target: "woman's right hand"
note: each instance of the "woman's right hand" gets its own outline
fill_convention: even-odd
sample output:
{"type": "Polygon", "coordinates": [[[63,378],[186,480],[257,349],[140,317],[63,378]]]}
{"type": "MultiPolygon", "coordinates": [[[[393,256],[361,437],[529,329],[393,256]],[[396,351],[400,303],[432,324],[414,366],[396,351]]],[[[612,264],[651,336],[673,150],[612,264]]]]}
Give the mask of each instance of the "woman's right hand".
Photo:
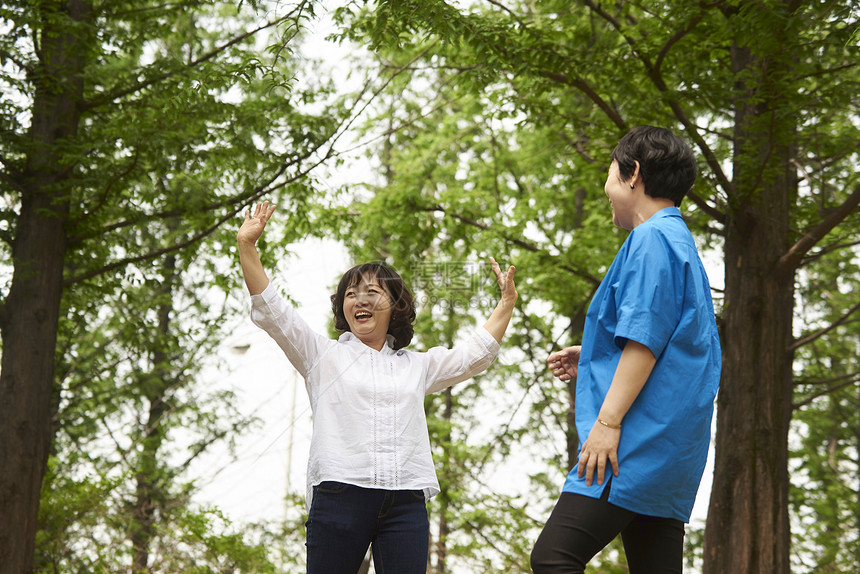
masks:
{"type": "Polygon", "coordinates": [[[563,349],[550,354],[547,360],[548,365],[551,370],[553,375],[563,381],[568,381],[577,378],[578,366],[581,350],[581,345],[575,345],[563,349]]]}
{"type": "Polygon", "coordinates": [[[275,205],[269,205],[268,200],[261,203],[258,203],[252,216],[250,209],[245,212],[244,220],[237,234],[237,240],[241,243],[247,243],[254,245],[262,234],[266,224],[271,217],[276,208],[275,205]]]}

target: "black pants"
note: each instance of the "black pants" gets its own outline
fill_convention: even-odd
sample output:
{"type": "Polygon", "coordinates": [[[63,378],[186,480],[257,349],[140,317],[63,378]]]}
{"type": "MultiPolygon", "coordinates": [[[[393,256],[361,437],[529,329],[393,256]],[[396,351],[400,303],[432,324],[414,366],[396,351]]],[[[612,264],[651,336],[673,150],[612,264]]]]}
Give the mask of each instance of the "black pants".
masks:
{"type": "Polygon", "coordinates": [[[572,493],[562,493],[558,502],[539,537],[531,554],[531,566],[535,574],[582,574],[588,562],[619,534],[621,534],[630,574],[681,574],[683,566],[683,551],[684,523],[679,520],[640,515],[614,505],[603,499],[596,499],[572,493]]]}
{"type": "Polygon", "coordinates": [[[325,481],[315,487],[307,524],[307,574],[355,574],[359,569],[368,547],[371,546],[375,571],[379,574],[424,574],[426,570],[429,542],[429,524],[423,491],[417,490],[386,490],[370,489],[339,482],[325,481]]]}

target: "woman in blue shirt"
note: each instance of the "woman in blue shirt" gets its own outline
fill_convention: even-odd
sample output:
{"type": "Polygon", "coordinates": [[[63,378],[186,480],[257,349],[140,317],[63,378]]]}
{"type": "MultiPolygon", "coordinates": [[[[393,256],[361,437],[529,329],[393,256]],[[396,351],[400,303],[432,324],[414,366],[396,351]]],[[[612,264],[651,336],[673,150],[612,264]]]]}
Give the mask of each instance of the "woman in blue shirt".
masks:
{"type": "Polygon", "coordinates": [[[720,345],[707,276],[690,233],[677,207],[695,182],[696,161],[690,146],[667,130],[644,125],[625,134],[613,152],[604,190],[612,207],[613,223],[631,231],[589,305],[581,344],[549,355],[548,365],[560,380],[576,379],[576,427],[581,440],[577,465],[570,471],[560,497],[530,556],[535,574],[582,573],[591,558],[620,533],[631,574],[682,572],[684,522],[688,522],[706,461],[714,400],[719,382],[721,366],[720,345]]]}

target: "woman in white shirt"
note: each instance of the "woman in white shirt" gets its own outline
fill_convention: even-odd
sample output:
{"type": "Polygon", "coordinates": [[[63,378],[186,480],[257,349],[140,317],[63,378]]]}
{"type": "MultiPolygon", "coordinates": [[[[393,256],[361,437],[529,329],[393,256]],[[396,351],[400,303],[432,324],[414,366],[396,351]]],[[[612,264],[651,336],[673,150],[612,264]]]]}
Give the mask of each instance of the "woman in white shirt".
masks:
{"type": "Polygon", "coordinates": [[[247,213],[237,236],[242,272],[252,300],[252,320],[272,337],[305,380],[313,413],[313,430],[308,469],[307,573],[312,574],[356,574],[369,545],[377,574],[425,574],[429,547],[429,525],[425,502],[440,491],[432,459],[423,403],[424,397],[483,372],[496,357],[517,298],[513,265],[504,273],[491,257],[492,267],[501,291],[501,300],[484,326],[451,349],[435,347],[422,354],[403,349],[411,340],[415,311],[412,296],[398,274],[383,264],[356,265],[342,276],[336,293],[331,297],[336,329],[343,333],[336,341],[315,333],[281,297],[266,276],[255,246],[275,208],[266,201],[247,213]]]}

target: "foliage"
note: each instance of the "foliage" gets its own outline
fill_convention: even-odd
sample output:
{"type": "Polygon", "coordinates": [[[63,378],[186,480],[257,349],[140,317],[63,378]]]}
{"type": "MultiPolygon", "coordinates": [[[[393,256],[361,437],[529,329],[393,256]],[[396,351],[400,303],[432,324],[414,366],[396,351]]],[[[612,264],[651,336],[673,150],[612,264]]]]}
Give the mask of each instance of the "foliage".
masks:
{"type": "Polygon", "coordinates": [[[799,294],[802,324],[810,325],[801,334],[800,340],[813,339],[799,348],[796,379],[793,453],[791,501],[798,527],[794,533],[794,552],[805,567],[814,572],[841,572],[853,570],[860,556],[860,515],[857,510],[858,472],[860,468],[860,450],[857,388],[860,372],[858,360],[860,345],[860,321],[856,316],[857,303],[852,296],[857,290],[858,265],[853,248],[845,245],[847,237],[836,237],[833,242],[835,249],[826,263],[819,258],[811,260],[804,272],[799,294]],[[825,332],[818,326],[823,323],[834,327],[825,332]]]}

